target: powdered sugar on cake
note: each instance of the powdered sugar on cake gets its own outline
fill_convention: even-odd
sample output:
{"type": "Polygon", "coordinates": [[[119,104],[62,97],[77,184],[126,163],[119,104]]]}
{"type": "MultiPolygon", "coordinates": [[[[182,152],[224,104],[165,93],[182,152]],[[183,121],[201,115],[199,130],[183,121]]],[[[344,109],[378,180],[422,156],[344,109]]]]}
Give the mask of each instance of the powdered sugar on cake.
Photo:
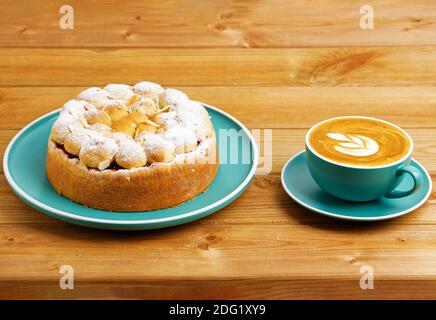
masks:
{"type": "Polygon", "coordinates": [[[109,84],[102,89],[95,87],[87,89],[80,93],[76,99],[68,101],[63,107],[60,115],[53,126],[51,138],[71,154],[78,157],[84,165],[101,170],[108,168],[112,162],[125,169],[132,169],[160,163],[180,163],[202,155],[207,151],[208,141],[214,138],[214,131],[207,112],[201,104],[190,100],[186,94],[176,89],[165,89],[158,84],[151,82],[140,82],[133,86],[122,84],[109,84]]]}

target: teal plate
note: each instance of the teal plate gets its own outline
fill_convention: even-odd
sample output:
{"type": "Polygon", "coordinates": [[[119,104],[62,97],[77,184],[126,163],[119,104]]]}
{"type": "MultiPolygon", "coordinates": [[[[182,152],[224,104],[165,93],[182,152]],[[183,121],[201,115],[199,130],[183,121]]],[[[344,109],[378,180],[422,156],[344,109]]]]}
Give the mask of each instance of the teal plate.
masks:
{"type": "MultiPolygon", "coordinates": [[[[428,172],[416,160],[412,159],[411,164],[421,172],[424,178],[422,187],[411,195],[398,199],[392,199],[382,198],[374,201],[359,203],[342,200],[332,196],[322,190],[316,183],[311,176],[306,163],[305,151],[302,151],[289,160],[283,168],[281,178],[283,187],[291,198],[304,207],[315,212],[332,217],[341,219],[359,221],[373,221],[391,219],[408,213],[419,207],[426,202],[432,190],[432,183],[428,172]]],[[[412,178],[406,176],[397,188],[408,190],[413,184],[412,178]]]]}
{"type": "Polygon", "coordinates": [[[59,109],[47,114],[31,123],[19,132],[9,144],[5,152],[3,164],[5,176],[13,191],[25,202],[37,210],[47,215],[67,222],[95,228],[125,230],[137,230],[162,228],[186,223],[206,216],[226,206],[238,197],[246,188],[254,176],[258,160],[258,151],[254,139],[246,128],[240,122],[224,112],[211,106],[205,105],[211,117],[216,133],[223,129],[231,129],[240,130],[241,136],[237,141],[231,139],[222,147],[218,143],[219,153],[230,155],[230,151],[238,150],[239,160],[242,160],[242,152],[250,152],[249,157],[243,157],[244,161],[222,161],[215,179],[206,191],[189,201],[173,208],[144,212],[112,212],[83,207],[58,194],[52,187],[47,178],[45,170],[47,140],[53,123],[59,114],[59,109]],[[234,143],[239,144],[236,150],[234,143]],[[226,148],[227,152],[219,148],[226,148]]]}

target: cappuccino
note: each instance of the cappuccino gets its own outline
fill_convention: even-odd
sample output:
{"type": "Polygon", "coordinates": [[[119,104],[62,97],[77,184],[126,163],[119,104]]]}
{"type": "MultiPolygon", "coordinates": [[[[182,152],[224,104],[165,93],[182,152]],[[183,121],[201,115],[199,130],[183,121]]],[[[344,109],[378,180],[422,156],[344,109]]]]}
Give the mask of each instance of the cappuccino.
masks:
{"type": "Polygon", "coordinates": [[[327,158],[328,160],[348,165],[363,166],[381,166],[390,164],[402,159],[409,153],[411,146],[411,141],[407,134],[401,129],[384,121],[370,118],[360,117],[342,117],[323,121],[311,129],[308,134],[308,142],[313,150],[321,156],[327,158]]]}

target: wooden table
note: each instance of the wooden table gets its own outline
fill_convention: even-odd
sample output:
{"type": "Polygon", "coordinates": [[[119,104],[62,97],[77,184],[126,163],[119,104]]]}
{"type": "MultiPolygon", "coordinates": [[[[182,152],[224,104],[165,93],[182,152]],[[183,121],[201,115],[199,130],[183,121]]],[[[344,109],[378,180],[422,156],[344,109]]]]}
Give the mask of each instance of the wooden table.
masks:
{"type": "Polygon", "coordinates": [[[375,30],[361,30],[359,25],[361,1],[316,0],[312,1],[131,1],[67,1],[74,7],[74,30],[61,30],[59,9],[65,1],[2,1],[0,7],[0,155],[16,132],[34,119],[60,106],[85,87],[150,80],[186,91],[192,98],[212,104],[230,113],[250,128],[273,129],[273,166],[270,174],[256,177],[245,193],[231,205],[207,218],[185,225],[163,230],[132,232],[94,230],[64,223],[42,215],[20,201],[7,186],[2,170],[0,177],[0,298],[392,298],[436,298],[436,195],[434,191],[427,203],[412,214],[390,221],[375,223],[349,223],[320,216],[302,208],[287,196],[280,185],[280,171],[287,159],[303,148],[303,137],[308,127],[320,120],[333,116],[358,114],[379,117],[396,123],[409,131],[416,143],[415,156],[428,170],[436,182],[436,3],[432,1],[371,1],[375,14],[375,30]],[[70,264],[75,270],[75,290],[60,290],[59,267],[70,264]],[[361,290],[359,284],[363,264],[374,268],[374,290],[361,290]]]}

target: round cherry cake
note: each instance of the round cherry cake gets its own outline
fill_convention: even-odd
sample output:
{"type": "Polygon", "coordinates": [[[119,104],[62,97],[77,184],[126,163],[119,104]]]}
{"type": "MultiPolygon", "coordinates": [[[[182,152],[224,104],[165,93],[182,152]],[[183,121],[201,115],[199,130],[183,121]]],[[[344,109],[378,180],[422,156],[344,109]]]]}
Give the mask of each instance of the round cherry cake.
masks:
{"type": "Polygon", "coordinates": [[[57,192],[74,201],[88,207],[112,211],[146,211],[171,207],[191,199],[208,188],[218,171],[218,158],[215,133],[208,112],[200,103],[190,100],[186,94],[176,89],[165,89],[158,84],[150,82],[140,82],[133,86],[122,84],[110,84],[103,88],[89,88],[80,93],[76,99],[68,101],[62,108],[59,116],[53,125],[48,142],[47,163],[46,170],[49,181],[57,192]]]}

